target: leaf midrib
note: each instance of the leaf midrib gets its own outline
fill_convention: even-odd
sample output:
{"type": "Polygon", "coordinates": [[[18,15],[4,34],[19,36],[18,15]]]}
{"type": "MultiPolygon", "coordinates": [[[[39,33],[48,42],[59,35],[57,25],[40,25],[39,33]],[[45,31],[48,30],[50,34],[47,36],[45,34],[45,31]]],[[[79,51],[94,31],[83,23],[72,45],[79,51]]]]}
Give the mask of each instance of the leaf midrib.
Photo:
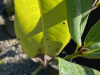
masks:
{"type": "MultiPolygon", "coordinates": [[[[40,18],[42,23],[42,29],[43,29],[43,48],[45,52],[45,37],[44,37],[44,26],[43,26],[44,25],[44,22],[43,22],[42,9],[41,9],[41,4],[40,4],[40,1],[38,0],[39,10],[40,10],[40,18]]],[[[44,52],[44,53],[46,53],[44,52]]]]}

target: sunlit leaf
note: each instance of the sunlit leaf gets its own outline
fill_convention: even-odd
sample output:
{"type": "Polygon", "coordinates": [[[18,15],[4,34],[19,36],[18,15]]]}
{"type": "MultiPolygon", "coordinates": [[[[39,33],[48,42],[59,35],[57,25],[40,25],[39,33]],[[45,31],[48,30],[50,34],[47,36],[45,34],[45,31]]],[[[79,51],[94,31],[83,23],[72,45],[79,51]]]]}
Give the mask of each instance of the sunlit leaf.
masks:
{"type": "Polygon", "coordinates": [[[56,56],[65,46],[69,41],[70,39],[69,29],[68,28],[66,16],[66,0],[35,0],[14,0],[15,2],[15,31],[20,44],[25,51],[30,57],[34,57],[38,54],[46,54],[52,56],[56,56]]]}

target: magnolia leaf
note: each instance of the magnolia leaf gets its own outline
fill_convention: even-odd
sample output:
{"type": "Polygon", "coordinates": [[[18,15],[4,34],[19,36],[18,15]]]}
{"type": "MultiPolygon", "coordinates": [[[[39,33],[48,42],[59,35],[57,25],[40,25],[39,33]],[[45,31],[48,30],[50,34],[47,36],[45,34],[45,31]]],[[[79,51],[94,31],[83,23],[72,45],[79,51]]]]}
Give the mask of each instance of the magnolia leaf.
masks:
{"type": "Polygon", "coordinates": [[[88,19],[89,13],[91,12],[91,8],[93,0],[80,0],[81,2],[81,15],[82,17],[81,22],[80,26],[81,24],[81,37],[83,33],[88,19]]]}
{"type": "Polygon", "coordinates": [[[20,43],[22,47],[25,51],[30,57],[34,57],[38,54],[44,54],[52,56],[56,56],[66,45],[69,41],[70,39],[70,35],[67,22],[66,16],[66,0],[35,0],[14,0],[15,2],[15,20],[14,22],[15,26],[15,30],[18,40],[19,38],[19,43],[20,43]]]}
{"type": "Polygon", "coordinates": [[[85,53],[81,56],[83,57],[95,59],[100,59],[100,19],[91,29],[87,35],[85,39],[84,46],[84,47],[90,49],[88,51],[84,52],[85,53]]]}
{"type": "Polygon", "coordinates": [[[100,75],[100,72],[94,69],[83,66],[69,62],[63,59],[59,58],[58,57],[59,63],[59,75],[100,75]]]}
{"type": "Polygon", "coordinates": [[[67,12],[68,24],[71,35],[73,40],[80,46],[81,46],[81,37],[83,33],[84,29],[85,28],[89,13],[90,13],[93,0],[76,0],[70,1],[72,0],[66,0],[67,12]]]}
{"type": "Polygon", "coordinates": [[[82,55],[80,56],[83,57],[91,59],[100,59],[100,48],[99,50],[89,51],[86,52],[82,55]]]}

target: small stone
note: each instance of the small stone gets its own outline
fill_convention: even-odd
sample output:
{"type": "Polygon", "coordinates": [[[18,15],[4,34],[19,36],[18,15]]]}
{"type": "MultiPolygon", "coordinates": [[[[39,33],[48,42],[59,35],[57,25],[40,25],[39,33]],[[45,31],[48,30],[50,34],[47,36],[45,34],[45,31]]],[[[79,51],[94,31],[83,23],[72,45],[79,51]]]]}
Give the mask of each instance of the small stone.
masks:
{"type": "Polygon", "coordinates": [[[21,45],[19,45],[19,48],[21,48],[21,45]]]}
{"type": "MultiPolygon", "coordinates": [[[[13,60],[16,58],[11,58],[13,59],[9,61],[11,61],[11,63],[15,63],[17,61],[13,60]]],[[[13,64],[12,65],[13,67],[13,64]]]]}
{"type": "Polygon", "coordinates": [[[13,46],[12,49],[13,50],[17,49],[13,46]]]}
{"type": "Polygon", "coordinates": [[[4,25],[5,23],[5,21],[1,15],[0,16],[0,25],[4,25]]]}
{"type": "Polygon", "coordinates": [[[15,45],[16,43],[16,39],[12,39],[14,40],[10,40],[12,41],[12,45],[15,45]]]}
{"type": "Polygon", "coordinates": [[[19,53],[23,53],[23,50],[19,49],[19,51],[18,49],[19,53]]]}
{"type": "Polygon", "coordinates": [[[5,65],[7,62],[7,60],[2,60],[5,65]]]}
{"type": "Polygon", "coordinates": [[[11,45],[12,47],[12,41],[10,39],[9,42],[11,45]]]}
{"type": "Polygon", "coordinates": [[[26,54],[22,54],[22,56],[24,59],[28,57],[27,56],[26,54]]]}
{"type": "Polygon", "coordinates": [[[4,59],[8,61],[9,59],[9,57],[7,57],[4,59]]]}
{"type": "Polygon", "coordinates": [[[17,51],[16,49],[16,53],[19,53],[18,49],[17,51]]]}
{"type": "Polygon", "coordinates": [[[19,55],[16,55],[15,57],[15,61],[16,59],[17,61],[20,59],[19,55]]]}
{"type": "Polygon", "coordinates": [[[23,56],[21,52],[19,55],[22,59],[23,57],[23,56]]]}
{"type": "Polygon", "coordinates": [[[8,58],[11,60],[14,58],[10,57],[8,58]]]}
{"type": "Polygon", "coordinates": [[[4,45],[5,48],[7,48],[11,46],[12,45],[8,42],[10,41],[5,40],[4,45]]]}

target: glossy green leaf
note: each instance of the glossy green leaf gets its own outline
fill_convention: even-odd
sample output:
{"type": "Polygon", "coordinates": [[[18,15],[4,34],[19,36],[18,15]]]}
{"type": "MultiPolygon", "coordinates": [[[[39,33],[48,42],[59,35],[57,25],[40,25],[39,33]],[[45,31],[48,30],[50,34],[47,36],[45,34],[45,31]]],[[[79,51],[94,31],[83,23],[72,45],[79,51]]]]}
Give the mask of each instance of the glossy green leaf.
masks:
{"type": "Polygon", "coordinates": [[[80,46],[81,46],[81,37],[83,33],[84,29],[85,28],[88,17],[89,14],[91,10],[90,11],[92,4],[93,0],[76,0],[70,1],[72,0],[66,0],[67,12],[68,24],[71,35],[74,41],[80,46]]]}
{"type": "Polygon", "coordinates": [[[93,50],[85,52],[83,55],[80,56],[83,57],[91,59],[100,59],[100,49],[98,50],[91,51],[93,50]]]}
{"type": "MultiPolygon", "coordinates": [[[[89,46],[93,45],[92,45],[100,42],[100,20],[90,30],[85,39],[84,46],[89,48],[89,46]]],[[[93,48],[90,47],[90,49],[93,49],[93,48],[96,49],[94,48],[95,46],[92,46],[93,48]]],[[[97,48],[98,48],[98,47],[97,48]]]]}
{"type": "Polygon", "coordinates": [[[69,41],[70,39],[70,35],[67,22],[66,15],[66,0],[35,0],[14,0],[15,2],[15,23],[14,21],[15,26],[15,30],[17,37],[19,40],[19,42],[25,51],[30,57],[34,57],[38,54],[46,54],[52,56],[56,56],[66,45],[69,41]]]}
{"type": "Polygon", "coordinates": [[[93,69],[83,66],[69,62],[63,59],[59,58],[58,57],[59,63],[59,75],[100,75],[100,72],[94,69],[93,69]]]}
{"type": "Polygon", "coordinates": [[[91,29],[87,35],[85,39],[84,46],[84,47],[90,49],[88,51],[84,52],[85,53],[81,56],[88,58],[96,59],[100,59],[100,19],[91,29]]]}

